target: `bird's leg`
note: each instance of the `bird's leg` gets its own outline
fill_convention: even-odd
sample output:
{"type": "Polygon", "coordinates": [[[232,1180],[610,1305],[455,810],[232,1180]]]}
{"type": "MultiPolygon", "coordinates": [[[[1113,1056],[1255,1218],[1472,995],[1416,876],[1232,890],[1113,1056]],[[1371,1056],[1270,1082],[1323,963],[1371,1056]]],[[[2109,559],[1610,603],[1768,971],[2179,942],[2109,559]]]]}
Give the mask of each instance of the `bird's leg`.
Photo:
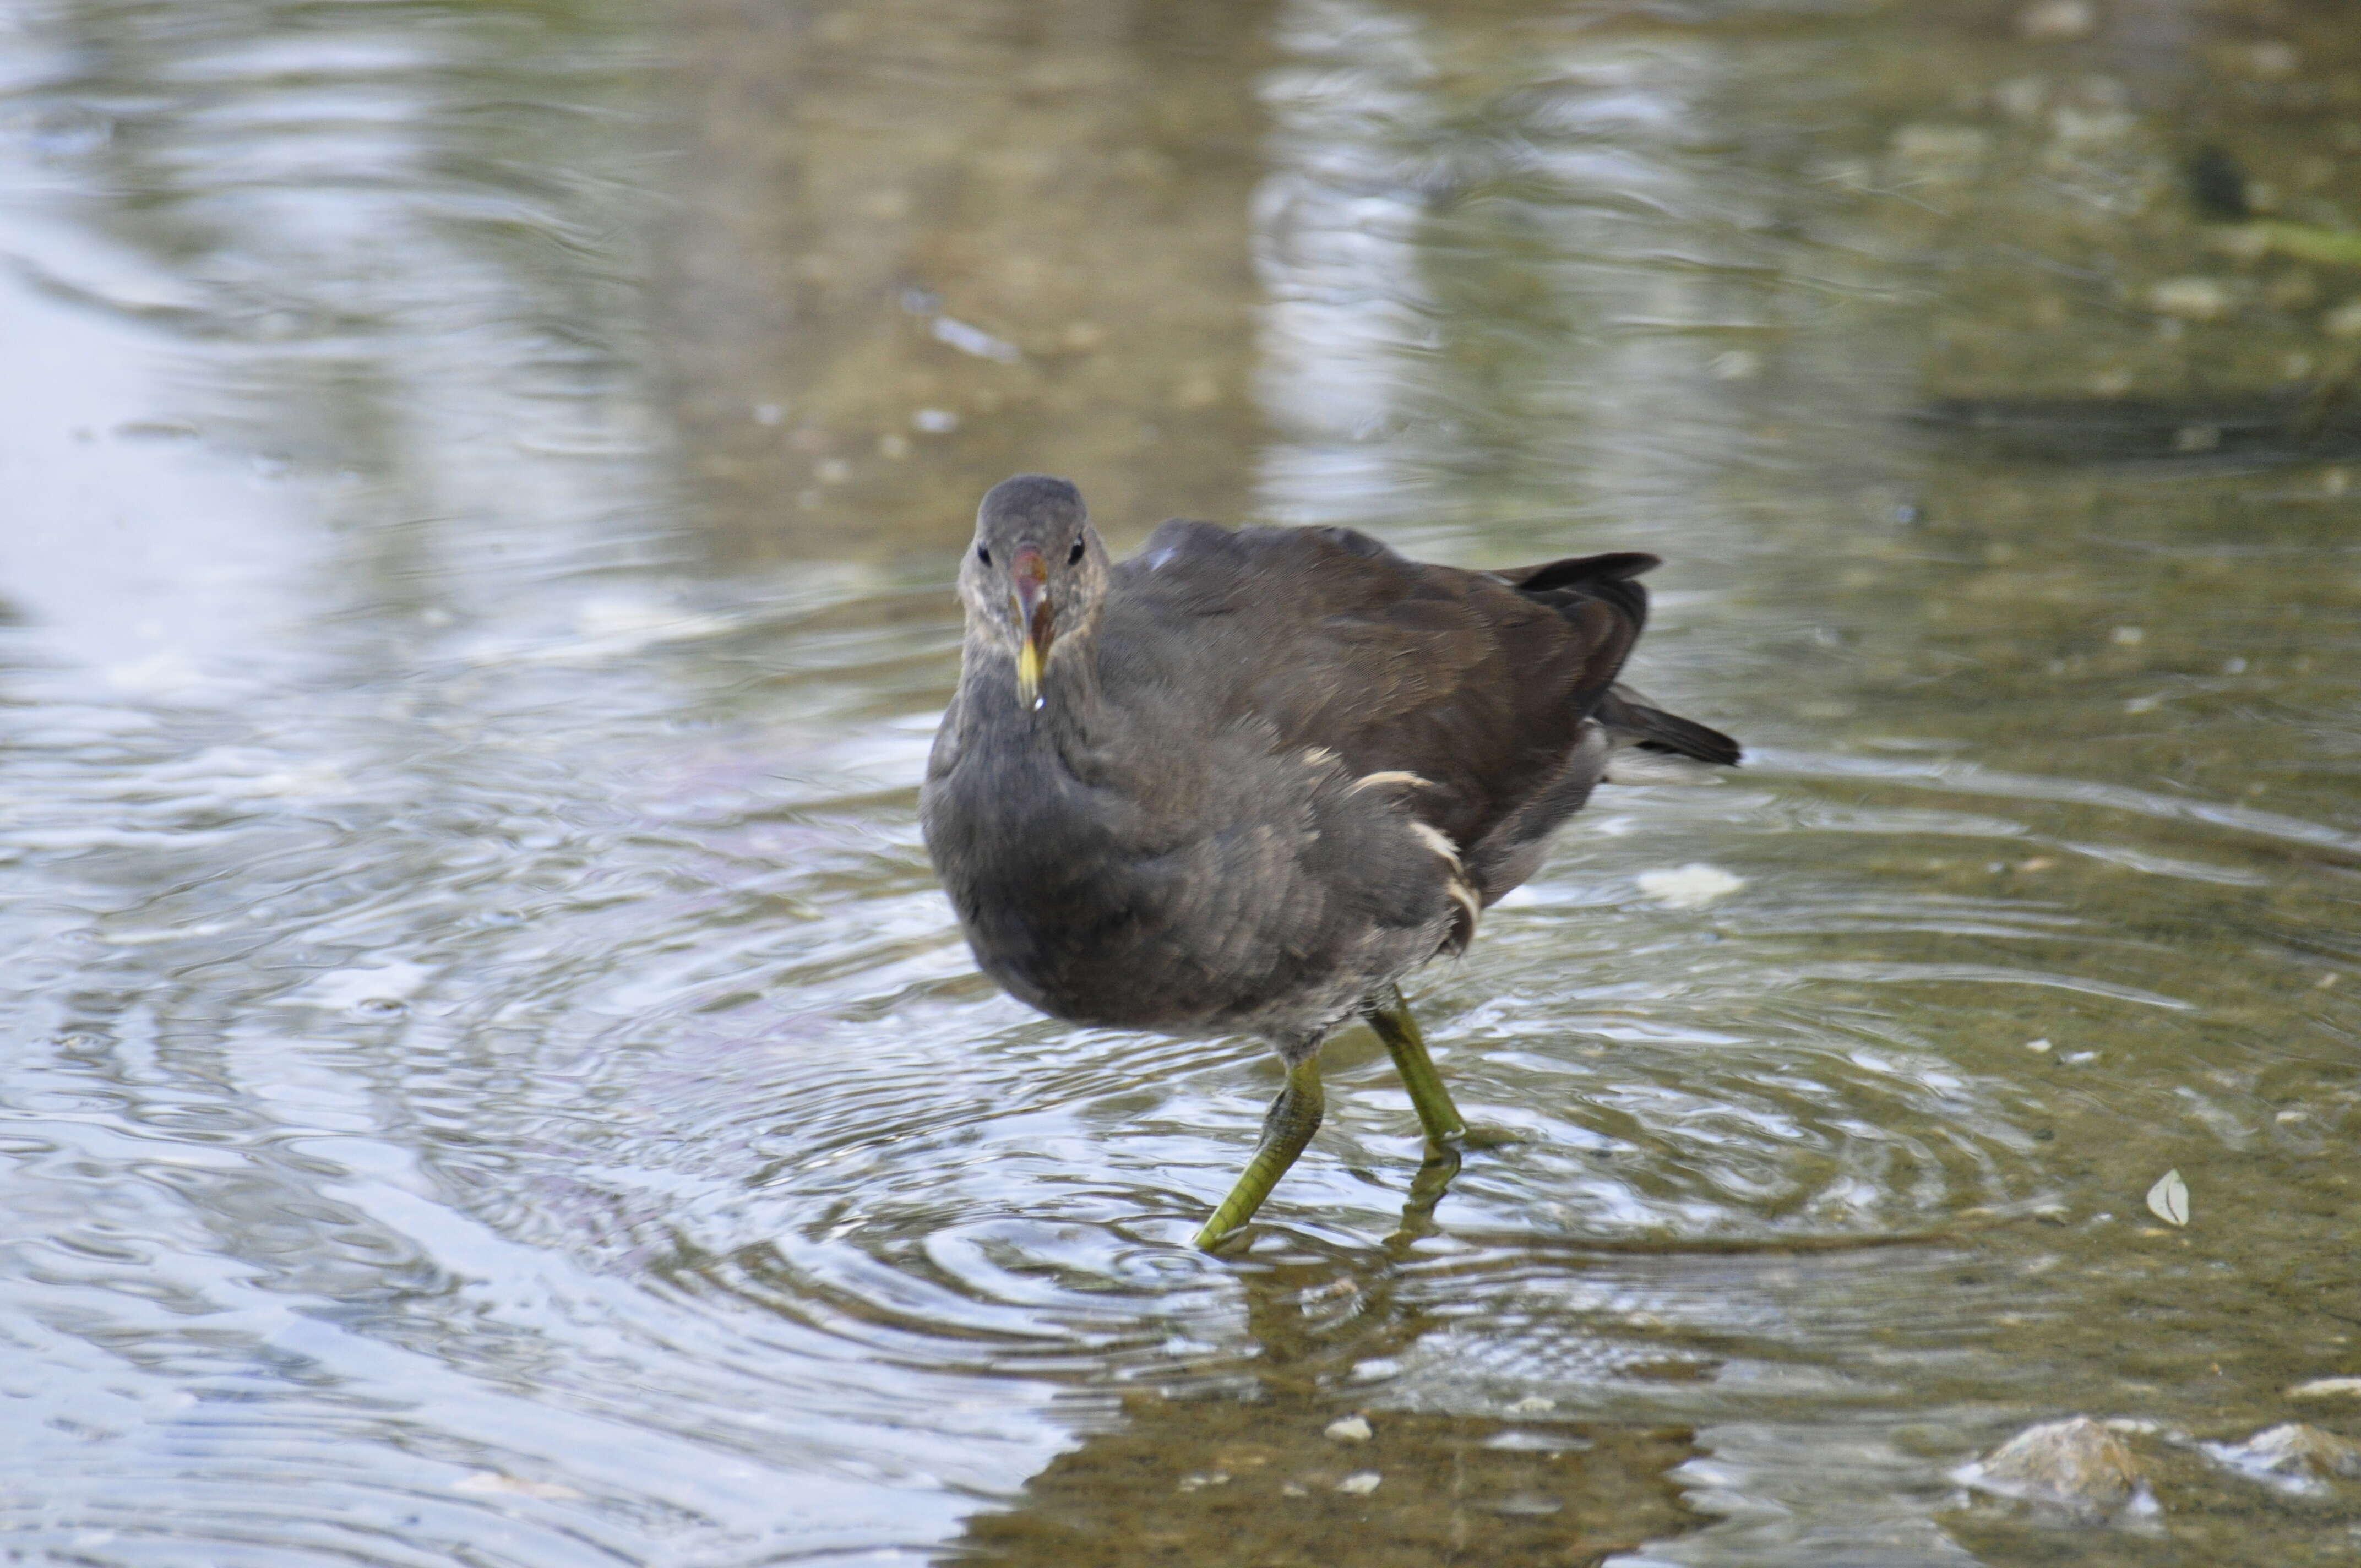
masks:
{"type": "Polygon", "coordinates": [[[1455,1145],[1429,1141],[1420,1168],[1412,1179],[1404,1209],[1402,1229],[1422,1234],[1433,1232],[1432,1213],[1461,1168],[1462,1153],[1455,1145]]]}
{"type": "Polygon", "coordinates": [[[1323,1121],[1323,1097],[1316,1053],[1289,1066],[1285,1085],[1267,1113],[1258,1147],[1235,1184],[1193,1240],[1199,1248],[1207,1250],[1249,1221],[1282,1175],[1290,1168],[1323,1121]]]}
{"type": "Polygon", "coordinates": [[[1368,1007],[1363,1015],[1386,1046],[1410,1093],[1426,1135],[1424,1157],[1411,1184],[1401,1227],[1393,1240],[1406,1243],[1433,1233],[1432,1212],[1462,1167],[1460,1146],[1466,1135],[1466,1125],[1429,1056],[1422,1034],[1398,989],[1389,988],[1387,1001],[1368,1007]]]}
{"type": "Polygon", "coordinates": [[[1398,1226],[1385,1240],[1385,1252],[1397,1262],[1406,1260],[1416,1243],[1439,1232],[1433,1212],[1461,1168],[1461,1152],[1452,1145],[1427,1144],[1425,1157],[1411,1181],[1398,1226]]]}
{"type": "Polygon", "coordinates": [[[1407,1088],[1432,1150],[1443,1150],[1466,1134],[1467,1128],[1432,1061],[1421,1032],[1398,989],[1389,987],[1388,1000],[1370,1004],[1363,1016],[1384,1043],[1407,1088]]]}

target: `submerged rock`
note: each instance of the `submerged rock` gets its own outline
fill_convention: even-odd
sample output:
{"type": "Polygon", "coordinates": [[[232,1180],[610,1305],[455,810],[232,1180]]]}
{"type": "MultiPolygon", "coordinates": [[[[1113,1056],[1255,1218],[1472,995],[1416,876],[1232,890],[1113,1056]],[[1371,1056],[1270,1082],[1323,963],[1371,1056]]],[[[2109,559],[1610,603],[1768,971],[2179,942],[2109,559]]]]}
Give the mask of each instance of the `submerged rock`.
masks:
{"type": "Polygon", "coordinates": [[[2078,1417],[2030,1427],[1981,1460],[1957,1472],[1957,1479],[1975,1489],[2023,1500],[2063,1513],[2078,1523],[2104,1523],[2121,1515],[2155,1512],[2156,1506],[2136,1456],[2120,1436],[2089,1417],[2078,1417]]]}
{"type": "Polygon", "coordinates": [[[2238,1444],[2206,1443],[2203,1450],[2214,1459],[2246,1474],[2308,1489],[2331,1477],[2361,1478],[2361,1442],[2306,1424],[2290,1422],[2260,1431],[2238,1444]]]}

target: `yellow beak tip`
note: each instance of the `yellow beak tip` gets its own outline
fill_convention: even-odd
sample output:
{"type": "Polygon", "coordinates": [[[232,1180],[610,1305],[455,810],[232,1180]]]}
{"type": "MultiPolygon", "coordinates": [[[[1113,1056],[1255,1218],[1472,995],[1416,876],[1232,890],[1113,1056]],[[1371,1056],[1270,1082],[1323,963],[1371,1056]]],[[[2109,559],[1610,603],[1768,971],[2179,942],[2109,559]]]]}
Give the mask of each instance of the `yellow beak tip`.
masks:
{"type": "Polygon", "coordinates": [[[1016,676],[1019,695],[1025,704],[1030,706],[1038,696],[1042,671],[1042,659],[1037,647],[1028,640],[1021,647],[1018,652],[1016,676]]]}

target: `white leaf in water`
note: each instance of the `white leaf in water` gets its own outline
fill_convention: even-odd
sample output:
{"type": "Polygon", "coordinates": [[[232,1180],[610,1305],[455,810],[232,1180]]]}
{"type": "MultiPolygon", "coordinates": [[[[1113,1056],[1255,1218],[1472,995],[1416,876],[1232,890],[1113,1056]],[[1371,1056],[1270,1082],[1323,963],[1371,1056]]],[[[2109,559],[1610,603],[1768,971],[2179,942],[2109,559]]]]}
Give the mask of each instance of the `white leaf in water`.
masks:
{"type": "Polygon", "coordinates": [[[536,1482],[487,1471],[474,1472],[454,1484],[454,1490],[469,1495],[505,1495],[559,1501],[581,1499],[585,1494],[562,1483],[536,1482]]]}
{"type": "Polygon", "coordinates": [[[1640,891],[1668,908],[1697,908],[1744,887],[1744,880],[1718,867],[1694,862],[1675,869],[1648,871],[1635,878],[1640,891]]]}
{"type": "Polygon", "coordinates": [[[1015,364],[1023,358],[1022,353],[1016,345],[998,338],[978,327],[948,316],[938,316],[933,323],[932,333],[935,338],[963,353],[1005,364],[1015,364]]]}
{"type": "Polygon", "coordinates": [[[2156,1181],[2147,1194],[2147,1206],[2158,1217],[2177,1227],[2185,1226],[2190,1223],[2189,1188],[2177,1168],[2169,1171],[2156,1181]]]}

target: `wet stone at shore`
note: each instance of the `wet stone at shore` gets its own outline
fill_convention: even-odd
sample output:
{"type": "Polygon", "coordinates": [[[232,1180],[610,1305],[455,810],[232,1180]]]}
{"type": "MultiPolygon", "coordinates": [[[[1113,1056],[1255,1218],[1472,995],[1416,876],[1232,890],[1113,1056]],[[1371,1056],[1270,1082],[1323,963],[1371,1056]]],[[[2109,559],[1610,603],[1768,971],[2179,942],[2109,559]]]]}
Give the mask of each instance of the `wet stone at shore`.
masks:
{"type": "Polygon", "coordinates": [[[2156,1508],[2138,1462],[2124,1438],[2089,1417],[2080,1416],[2030,1427],[1960,1473],[1960,1480],[1972,1488],[2050,1509],[2077,1523],[2095,1524],[2110,1521],[2125,1511],[2150,1512],[2156,1508]]]}

